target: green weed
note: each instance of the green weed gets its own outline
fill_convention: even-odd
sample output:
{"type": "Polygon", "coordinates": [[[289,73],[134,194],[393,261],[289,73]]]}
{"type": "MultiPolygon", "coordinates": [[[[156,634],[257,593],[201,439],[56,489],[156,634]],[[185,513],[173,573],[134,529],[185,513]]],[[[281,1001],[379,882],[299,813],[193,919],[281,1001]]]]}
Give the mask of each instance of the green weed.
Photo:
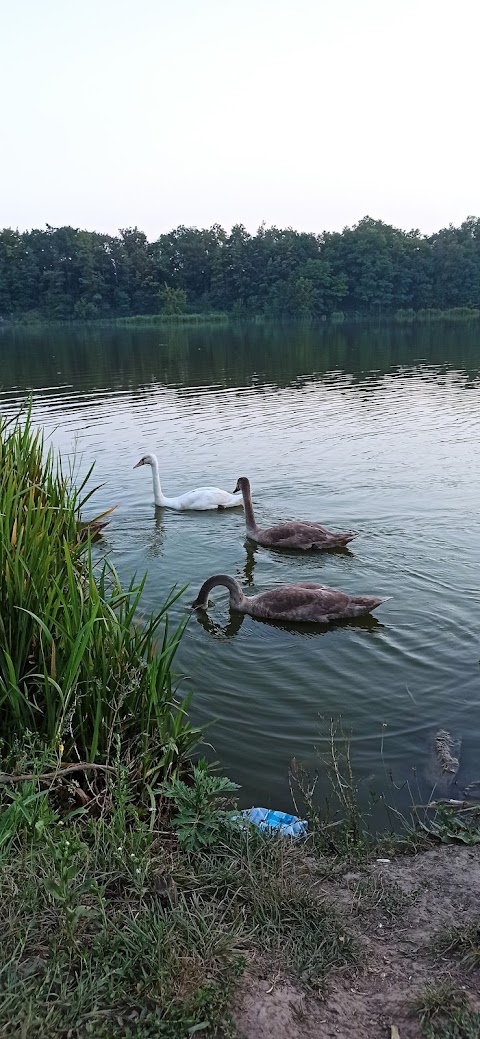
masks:
{"type": "Polygon", "coordinates": [[[61,1039],[68,1034],[80,1039],[93,1035],[99,1039],[127,1036],[178,1039],[197,1032],[213,1037],[219,1025],[227,1035],[232,990],[242,966],[242,949],[245,944],[245,925],[232,909],[232,898],[214,899],[209,892],[184,882],[176,885],[172,877],[175,862],[179,882],[184,872],[181,862],[135,813],[133,789],[129,797],[114,787],[112,812],[99,820],[83,817],[66,824],[55,814],[43,833],[35,832],[14,837],[0,873],[0,971],[3,995],[0,1004],[0,1035],[26,1036],[30,1039],[61,1039]],[[172,878],[167,899],[158,878],[172,878]]]}
{"type": "Polygon", "coordinates": [[[431,838],[442,843],[459,843],[469,846],[480,845],[480,808],[478,804],[467,805],[462,802],[456,805],[451,805],[433,802],[425,806],[416,806],[412,808],[415,825],[431,838]]]}
{"type": "Polygon", "coordinates": [[[477,1039],[480,1034],[480,1013],[469,1009],[458,1009],[446,1015],[431,1021],[426,1022],[422,1027],[422,1034],[425,1039],[477,1039]]]}
{"type": "Polygon", "coordinates": [[[412,1008],[420,1021],[422,1036],[426,1039],[477,1039],[480,1032],[480,1013],[471,1009],[466,991],[455,986],[453,982],[447,979],[434,985],[426,986],[419,995],[412,1008]]]}
{"type": "Polygon", "coordinates": [[[432,1022],[436,1017],[440,1018],[466,1009],[467,1001],[466,992],[453,983],[449,978],[438,983],[425,986],[417,996],[412,1006],[412,1010],[418,1017],[422,1025],[432,1022]]]}
{"type": "Polygon", "coordinates": [[[433,952],[444,955],[451,955],[455,957],[459,957],[463,965],[470,968],[480,966],[480,921],[477,920],[463,926],[453,927],[436,935],[431,942],[431,948],[433,952]]]}
{"type": "Polygon", "coordinates": [[[223,777],[212,774],[207,762],[203,760],[193,766],[191,776],[188,783],[176,777],[164,784],[158,793],[173,800],[177,813],[174,817],[172,823],[179,841],[186,850],[193,851],[214,846],[223,835],[226,827],[231,822],[235,813],[224,808],[226,795],[230,796],[238,789],[238,785],[223,777]]]}
{"type": "Polygon", "coordinates": [[[338,733],[333,719],[330,725],[329,748],[328,755],[322,757],[321,764],[330,780],[331,796],[326,798],[321,809],[315,796],[318,777],[318,772],[311,776],[297,761],[293,761],[290,774],[293,799],[299,816],[308,818],[310,839],[317,853],[321,855],[336,855],[343,863],[367,859],[375,847],[375,841],[360,806],[358,783],[355,779],[350,752],[350,741],[340,728],[338,733]]]}
{"type": "Polygon", "coordinates": [[[400,886],[386,877],[383,872],[377,872],[363,876],[349,885],[352,892],[352,900],[351,904],[352,912],[356,914],[363,914],[378,911],[391,923],[397,921],[410,907],[415,900],[415,894],[405,893],[400,886]]]}
{"type": "Polygon", "coordinates": [[[268,836],[249,827],[228,830],[228,838],[216,846],[215,855],[197,857],[192,862],[192,883],[220,898],[231,899],[229,912],[243,920],[251,944],[259,946],[286,968],[295,972],[306,985],[320,989],[332,968],[358,961],[362,953],[343,921],[329,901],[317,895],[316,884],[324,874],[321,863],[317,872],[312,860],[306,860],[305,849],[276,835],[268,836]]]}

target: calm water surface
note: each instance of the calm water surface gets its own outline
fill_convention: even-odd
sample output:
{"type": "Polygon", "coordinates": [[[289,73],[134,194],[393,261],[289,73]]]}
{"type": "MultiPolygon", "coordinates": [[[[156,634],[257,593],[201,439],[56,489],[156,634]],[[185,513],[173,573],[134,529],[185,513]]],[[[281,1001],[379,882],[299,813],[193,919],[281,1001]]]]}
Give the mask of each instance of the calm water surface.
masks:
{"type": "Polygon", "coordinates": [[[192,718],[202,725],[215,719],[208,736],[230,776],[242,784],[242,801],[289,809],[288,766],[294,756],[311,768],[326,745],[330,717],[338,719],[353,733],[353,756],[358,774],[370,788],[384,788],[390,769],[398,785],[423,768],[432,734],[442,726],[463,738],[460,784],[480,777],[479,558],[480,532],[480,331],[477,325],[404,329],[242,328],[175,330],[93,330],[4,334],[0,338],[1,407],[10,414],[31,391],[35,417],[65,456],[74,454],[81,474],[95,461],[95,482],[101,483],[91,513],[117,504],[104,542],[122,576],[149,571],[144,606],[156,609],[175,582],[191,585],[175,612],[178,617],[206,577],[222,571],[236,576],[248,591],[261,591],[286,581],[318,580],[354,593],[392,596],[371,621],[320,632],[281,628],[229,615],[225,590],[215,589],[209,620],[192,616],[176,662],[194,692],[192,718]],[[159,455],[163,490],[172,495],[205,483],[233,490],[239,474],[250,476],[259,524],[291,518],[316,519],[339,530],[355,529],[360,536],[344,554],[279,554],[260,548],[247,554],[243,512],[182,514],[154,508],[150,469],[132,467],[147,450],[159,455]]]}

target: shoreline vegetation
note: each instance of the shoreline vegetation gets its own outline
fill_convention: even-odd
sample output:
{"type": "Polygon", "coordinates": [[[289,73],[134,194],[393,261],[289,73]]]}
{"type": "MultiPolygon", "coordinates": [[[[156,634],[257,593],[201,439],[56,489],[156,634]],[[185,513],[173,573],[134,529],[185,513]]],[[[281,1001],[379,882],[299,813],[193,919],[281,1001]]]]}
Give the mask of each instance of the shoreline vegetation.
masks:
{"type": "Polygon", "coordinates": [[[284,324],[328,324],[332,325],[345,324],[407,324],[420,323],[427,324],[444,322],[451,323],[477,322],[480,318],[480,307],[459,307],[443,310],[432,308],[415,311],[413,309],[399,310],[389,315],[378,313],[375,317],[371,314],[347,314],[342,311],[334,311],[327,317],[317,318],[307,315],[280,319],[262,314],[238,316],[223,312],[167,314],[163,313],[88,320],[66,319],[57,320],[28,315],[21,315],[10,320],[0,318],[0,333],[4,329],[20,328],[23,330],[53,327],[112,327],[139,328],[199,326],[217,326],[243,323],[266,324],[280,321],[284,324]]]}
{"type": "Polygon", "coordinates": [[[0,323],[24,322],[101,321],[217,321],[245,319],[289,319],[339,321],[374,320],[420,321],[478,319],[480,308],[480,219],[470,215],[458,228],[451,225],[427,237],[415,229],[407,232],[367,216],[341,232],[316,234],[261,225],[253,236],[239,223],[227,231],[217,224],[207,229],[179,226],[151,243],[137,227],[121,229],[116,237],[66,226],[20,232],[7,227],[0,231],[0,323]]]}
{"type": "Polygon", "coordinates": [[[244,1039],[351,1037],[353,1021],[357,1039],[420,1035],[428,1039],[477,1039],[480,1029],[480,1005],[478,1000],[480,865],[478,853],[478,804],[463,815],[447,805],[415,812],[415,822],[393,826],[387,810],[386,833],[376,836],[360,812],[347,742],[332,738],[330,768],[333,801],[329,808],[316,804],[311,780],[298,767],[292,769],[292,786],[309,827],[308,841],[296,843],[238,823],[235,785],[199,756],[203,735],[188,722],[188,698],[183,697],[174,673],[175,653],[186,625],[171,629],[167,611],[181,591],[173,590],[155,616],[141,618],[142,582],[123,588],[111,564],[91,547],[95,527],[81,526],[94,491],[86,489],[91,473],[79,488],[33,427],[29,409],[12,421],[0,421],[1,543],[0,578],[0,841],[1,969],[0,1035],[29,1039],[187,1039],[188,1035],[244,1039]]]}

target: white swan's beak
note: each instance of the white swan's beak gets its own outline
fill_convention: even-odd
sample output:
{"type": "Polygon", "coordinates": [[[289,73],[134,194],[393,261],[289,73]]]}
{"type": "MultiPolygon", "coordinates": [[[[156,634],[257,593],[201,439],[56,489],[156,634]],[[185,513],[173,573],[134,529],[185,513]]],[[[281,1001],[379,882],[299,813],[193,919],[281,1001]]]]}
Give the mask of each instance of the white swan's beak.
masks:
{"type": "Polygon", "coordinates": [[[140,461],[135,464],[133,468],[136,468],[145,464],[144,459],[141,459],[140,461]]]}

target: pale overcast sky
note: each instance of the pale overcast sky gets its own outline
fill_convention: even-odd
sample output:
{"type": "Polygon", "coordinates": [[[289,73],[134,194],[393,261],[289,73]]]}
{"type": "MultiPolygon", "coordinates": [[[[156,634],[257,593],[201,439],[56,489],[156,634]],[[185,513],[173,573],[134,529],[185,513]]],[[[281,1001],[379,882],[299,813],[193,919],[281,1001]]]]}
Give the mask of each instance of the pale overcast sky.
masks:
{"type": "Polygon", "coordinates": [[[242,222],[253,232],[261,222],[315,231],[340,229],[367,214],[403,227],[429,232],[480,213],[480,3],[476,0],[169,0],[0,0],[0,95],[1,99],[0,226],[24,228],[66,224],[114,233],[118,228],[137,224],[151,239],[179,224],[204,226],[242,222]]]}

